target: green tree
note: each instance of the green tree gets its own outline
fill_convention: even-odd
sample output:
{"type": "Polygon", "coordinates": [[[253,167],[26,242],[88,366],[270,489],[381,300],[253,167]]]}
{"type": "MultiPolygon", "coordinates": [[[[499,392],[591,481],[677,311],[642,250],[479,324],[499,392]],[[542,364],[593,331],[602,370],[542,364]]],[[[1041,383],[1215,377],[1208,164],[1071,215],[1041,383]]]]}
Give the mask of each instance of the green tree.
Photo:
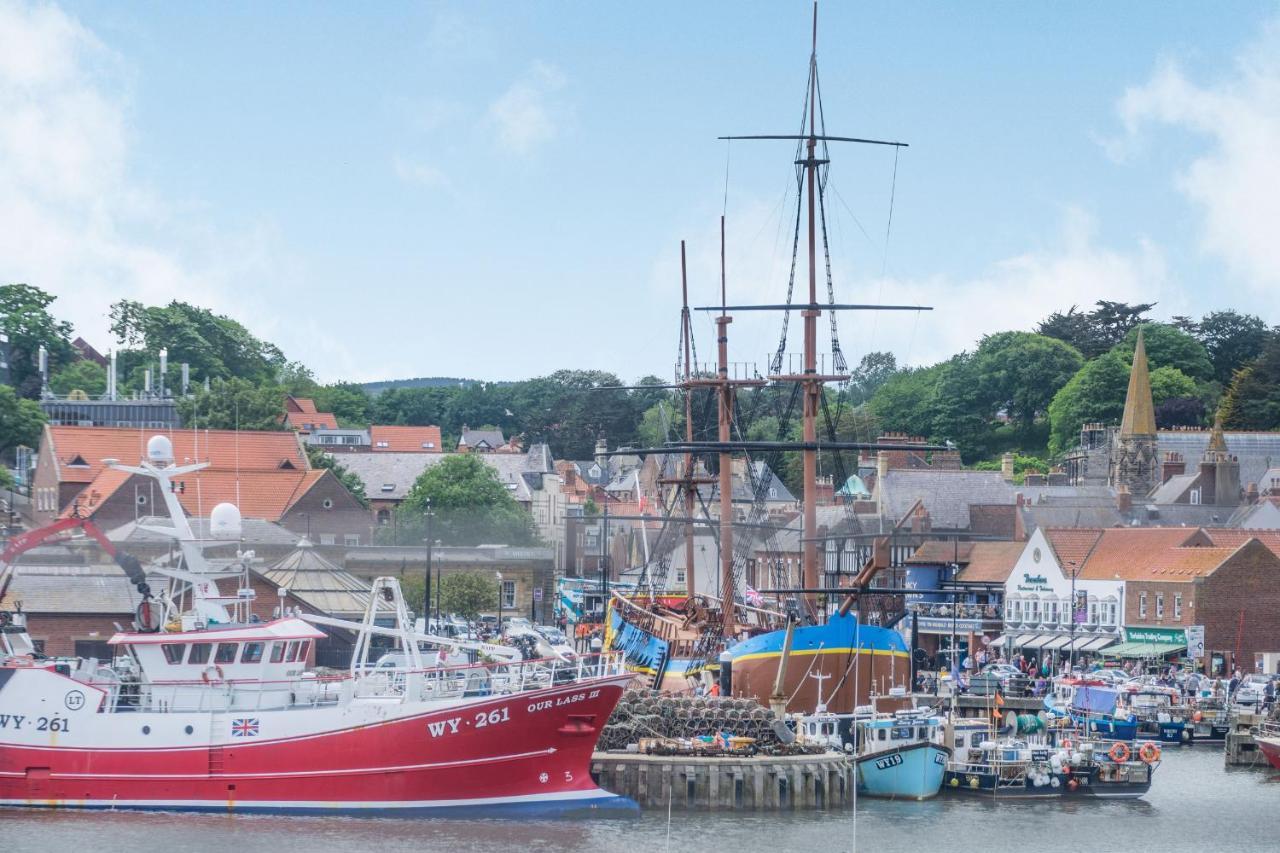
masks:
{"type": "Polygon", "coordinates": [[[36,398],[41,390],[38,362],[38,352],[41,345],[47,349],[51,375],[75,360],[75,352],[70,343],[71,324],[55,319],[47,309],[57,299],[36,287],[25,284],[0,285],[0,330],[8,336],[10,345],[10,381],[21,396],[36,398]]]}
{"type": "Polygon", "coordinates": [[[272,385],[259,386],[242,378],[213,381],[208,392],[200,388],[193,395],[177,400],[178,411],[185,427],[216,429],[264,430],[283,430],[284,396],[282,389],[272,385]]]}
{"type": "MultiPolygon", "coordinates": [[[[214,379],[238,378],[258,384],[273,384],[289,364],[278,347],[254,336],[241,323],[223,315],[184,302],[174,301],[165,306],[146,306],[136,301],[120,300],[110,308],[111,331],[125,349],[120,355],[121,369],[127,373],[142,365],[157,364],[160,349],[168,349],[170,373],[164,380],[169,387],[174,387],[182,363],[189,363],[193,376],[214,379]]],[[[296,370],[287,371],[291,381],[297,381],[296,370]]]]}
{"type": "Polygon", "coordinates": [[[1221,412],[1225,426],[1230,429],[1260,431],[1280,430],[1280,336],[1273,336],[1257,359],[1251,364],[1237,372],[1221,403],[1221,412]]]}
{"type": "Polygon", "coordinates": [[[312,393],[318,411],[329,412],[334,414],[340,425],[356,427],[369,424],[370,398],[359,385],[345,382],[316,387],[312,393]]]}
{"type": "Polygon", "coordinates": [[[338,461],[334,455],[325,453],[321,448],[311,445],[306,445],[306,453],[313,468],[330,470],[363,507],[368,508],[369,504],[365,489],[365,485],[361,479],[338,461]]]}
{"type": "Polygon", "coordinates": [[[1215,378],[1224,385],[1229,384],[1236,370],[1256,360],[1275,333],[1260,318],[1254,315],[1225,310],[1206,314],[1196,326],[1194,333],[1197,339],[1204,345],[1213,364],[1215,378]]]}
{"type": "Polygon", "coordinates": [[[20,446],[36,447],[39,441],[45,417],[38,403],[18,396],[14,388],[8,385],[0,385],[0,454],[5,454],[13,448],[20,446]]]}
{"type": "Polygon", "coordinates": [[[481,613],[496,610],[498,603],[498,586],[496,578],[477,572],[458,572],[443,575],[440,581],[441,586],[440,595],[442,609],[448,613],[458,615],[469,621],[474,621],[481,613]]]}
{"type": "Polygon", "coordinates": [[[644,411],[637,429],[637,440],[642,447],[658,447],[670,440],[684,441],[684,415],[683,406],[673,399],[658,402],[644,411]]]}
{"type": "Polygon", "coordinates": [[[65,396],[75,390],[79,390],[92,397],[105,393],[107,381],[105,369],[95,362],[87,360],[81,360],[72,363],[53,376],[49,382],[51,390],[56,394],[65,396]]]}
{"type": "Polygon", "coordinates": [[[871,412],[877,416],[884,430],[919,436],[930,436],[934,427],[934,408],[938,395],[938,383],[944,368],[943,363],[926,368],[905,369],[890,377],[878,388],[868,405],[871,412]]]}
{"type": "Polygon", "coordinates": [[[1126,359],[1131,361],[1139,328],[1143,333],[1145,347],[1149,364],[1152,369],[1167,366],[1175,367],[1184,374],[1196,380],[1211,380],[1214,375],[1214,367],[1204,346],[1191,335],[1172,325],[1157,323],[1145,323],[1130,330],[1119,347],[1126,359]]]}
{"type": "Polygon", "coordinates": [[[1153,404],[1157,407],[1169,400],[1175,398],[1195,397],[1197,392],[1196,382],[1181,371],[1175,367],[1167,365],[1155,369],[1150,372],[1150,382],[1153,400],[1153,404]]]}
{"type": "Polygon", "coordinates": [[[898,371],[898,365],[894,353],[881,351],[871,351],[862,356],[858,365],[851,373],[849,393],[849,400],[856,405],[870,400],[880,386],[898,371]]]}
{"type": "Polygon", "coordinates": [[[1127,390],[1130,366],[1124,354],[1116,349],[1088,362],[1057,392],[1049,406],[1048,411],[1051,426],[1049,448],[1051,455],[1060,454],[1076,444],[1081,426],[1087,422],[1114,423],[1121,418],[1127,390]]]}
{"type": "Polygon", "coordinates": [[[415,533],[426,528],[425,512],[429,506],[434,516],[432,536],[449,545],[473,545],[485,543],[530,544],[536,540],[530,516],[513,498],[494,470],[477,454],[448,455],[419,476],[400,508],[399,526],[415,533]]]}
{"type": "Polygon", "coordinates": [[[1099,300],[1092,311],[1080,312],[1075,305],[1066,312],[1055,312],[1039,324],[1036,331],[1040,334],[1062,340],[1076,349],[1087,359],[1091,359],[1109,350],[1124,339],[1131,329],[1143,322],[1143,317],[1156,303],[1148,303],[1131,305],[1127,303],[1099,300]]]}
{"type": "Polygon", "coordinates": [[[974,359],[978,395],[984,409],[1007,412],[1010,418],[1025,429],[1046,412],[1054,396],[1083,365],[1084,359],[1076,349],[1063,341],[1043,335],[1016,331],[988,335],[981,340],[974,359]]]}

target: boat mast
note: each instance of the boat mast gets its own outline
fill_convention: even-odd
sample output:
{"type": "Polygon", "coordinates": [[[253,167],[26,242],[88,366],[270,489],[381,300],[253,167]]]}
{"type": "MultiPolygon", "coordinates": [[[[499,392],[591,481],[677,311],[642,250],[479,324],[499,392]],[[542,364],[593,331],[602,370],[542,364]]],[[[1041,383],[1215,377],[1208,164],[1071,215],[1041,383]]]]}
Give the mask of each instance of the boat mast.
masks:
{"type": "MultiPolygon", "coordinates": [[[[693,421],[692,388],[688,386],[691,378],[691,342],[692,338],[691,317],[688,301],[687,272],[685,242],[681,240],[682,326],[683,370],[685,417],[685,441],[692,445],[693,437],[693,421]]],[[[694,483],[694,457],[692,451],[684,454],[684,482],[685,540],[686,589],[690,597],[696,594],[694,555],[694,528],[692,522],[695,504],[694,483]]]]}
{"type": "MultiPolygon", "coordinates": [[[[815,192],[818,162],[816,156],[816,63],[817,5],[815,1],[813,13],[812,42],[809,82],[809,133],[806,145],[808,156],[805,162],[808,196],[808,245],[809,279],[808,305],[803,311],[804,369],[802,419],[803,439],[807,446],[802,452],[803,470],[803,561],[803,587],[815,588],[819,585],[818,558],[816,535],[817,452],[814,446],[817,439],[816,420],[824,382],[817,376],[816,340],[817,319],[821,312],[817,309],[816,229],[815,225],[816,205],[815,192]]],[[[810,598],[808,610],[815,613],[817,601],[810,598]]]]}
{"type": "Polygon", "coordinates": [[[718,354],[718,439],[722,446],[719,455],[720,531],[721,593],[723,628],[723,636],[730,639],[735,633],[735,595],[733,565],[732,458],[728,444],[731,439],[730,431],[733,406],[733,386],[729,379],[727,340],[727,327],[732,321],[726,310],[725,239],[725,217],[720,218],[721,314],[716,318],[718,354]]]}

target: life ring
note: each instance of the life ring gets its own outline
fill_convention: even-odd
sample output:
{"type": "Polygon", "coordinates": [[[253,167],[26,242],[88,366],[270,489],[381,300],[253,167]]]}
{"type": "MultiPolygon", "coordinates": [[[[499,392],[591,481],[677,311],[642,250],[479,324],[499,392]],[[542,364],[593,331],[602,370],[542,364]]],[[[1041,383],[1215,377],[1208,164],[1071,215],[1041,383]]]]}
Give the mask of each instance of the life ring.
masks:
{"type": "Polygon", "coordinates": [[[1117,742],[1112,746],[1108,752],[1109,757],[1114,761],[1118,763],[1124,763],[1128,762],[1131,756],[1131,752],[1128,746],[1121,742],[1117,742]]]}
{"type": "Polygon", "coordinates": [[[1202,712],[1197,710],[1193,713],[1192,718],[1193,722],[1199,723],[1203,720],[1203,716],[1202,712]]]}
{"type": "Polygon", "coordinates": [[[1072,739],[1066,738],[1061,743],[1061,748],[1067,750],[1071,750],[1073,745],[1072,739]]]}
{"type": "Polygon", "coordinates": [[[224,672],[221,666],[214,664],[205,667],[201,674],[201,679],[206,685],[225,682],[225,677],[224,672]],[[211,678],[211,671],[213,675],[211,678]]]}
{"type": "Polygon", "coordinates": [[[1152,742],[1145,742],[1139,750],[1139,756],[1142,761],[1148,764],[1152,764],[1159,760],[1161,755],[1159,746],[1152,742]]]}

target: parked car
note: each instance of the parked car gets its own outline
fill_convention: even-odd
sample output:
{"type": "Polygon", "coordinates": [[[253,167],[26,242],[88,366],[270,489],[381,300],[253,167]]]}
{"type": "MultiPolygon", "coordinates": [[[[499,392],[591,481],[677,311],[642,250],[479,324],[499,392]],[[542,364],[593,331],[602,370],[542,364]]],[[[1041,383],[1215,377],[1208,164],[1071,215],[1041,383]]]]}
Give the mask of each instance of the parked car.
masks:
{"type": "Polygon", "coordinates": [[[1272,680],[1272,676],[1261,673],[1251,673],[1245,675],[1237,687],[1233,700],[1234,704],[1252,706],[1256,707],[1261,705],[1265,698],[1265,692],[1267,683],[1272,680]]]}
{"type": "Polygon", "coordinates": [[[1029,695],[1032,681],[1013,665],[996,663],[988,665],[970,678],[968,693],[975,695],[993,695],[997,690],[1006,695],[1016,696],[1029,695]]]}

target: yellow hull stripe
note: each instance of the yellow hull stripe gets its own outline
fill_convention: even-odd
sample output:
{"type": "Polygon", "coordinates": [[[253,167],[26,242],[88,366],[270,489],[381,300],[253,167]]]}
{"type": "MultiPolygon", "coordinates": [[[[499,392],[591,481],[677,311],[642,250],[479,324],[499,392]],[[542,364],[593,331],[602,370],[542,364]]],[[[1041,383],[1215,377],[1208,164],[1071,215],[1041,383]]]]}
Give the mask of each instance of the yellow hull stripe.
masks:
{"type": "MultiPolygon", "coordinates": [[[[807,650],[794,650],[789,654],[793,657],[820,655],[849,655],[856,650],[846,647],[842,648],[807,650]]],[[[781,651],[755,653],[738,657],[733,660],[734,665],[746,661],[781,657],[781,651]]],[[[885,656],[909,657],[908,652],[885,649],[862,649],[861,654],[865,654],[885,656]]]]}

